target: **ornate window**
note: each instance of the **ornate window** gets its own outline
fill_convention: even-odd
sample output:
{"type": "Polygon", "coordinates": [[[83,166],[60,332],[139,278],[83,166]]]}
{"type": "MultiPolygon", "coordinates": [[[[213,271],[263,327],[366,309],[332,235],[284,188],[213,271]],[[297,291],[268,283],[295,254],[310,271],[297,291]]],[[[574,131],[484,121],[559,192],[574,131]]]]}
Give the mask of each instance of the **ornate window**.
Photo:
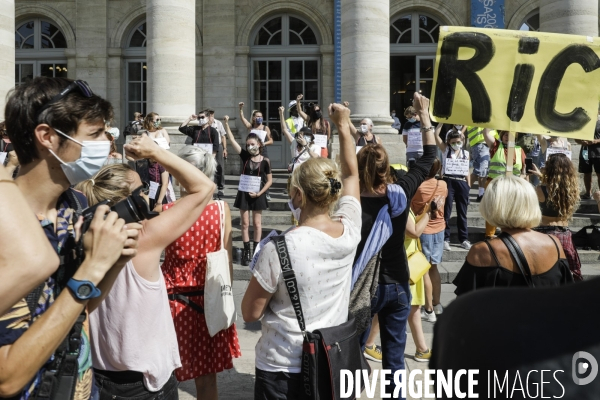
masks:
{"type": "Polygon", "coordinates": [[[68,70],[64,51],[67,47],[66,39],[64,35],[56,25],[48,21],[41,19],[32,19],[25,22],[18,24],[15,33],[15,50],[16,55],[15,70],[15,86],[24,83],[38,76],[59,77],[67,77],[68,70]]]}
{"type": "Polygon", "coordinates": [[[312,28],[304,21],[296,17],[286,15],[274,17],[262,24],[255,34],[255,38],[252,42],[254,46],[291,45],[318,45],[317,38],[312,28]]]}
{"type": "Polygon", "coordinates": [[[147,25],[145,21],[141,21],[131,32],[126,43],[126,47],[124,53],[126,59],[125,90],[126,96],[125,111],[126,121],[132,121],[134,112],[146,113],[147,101],[147,70],[146,53],[147,39],[146,35],[147,31],[147,25]]]}
{"type": "Polygon", "coordinates": [[[133,48],[146,47],[146,23],[144,22],[135,29],[131,35],[128,44],[128,48],[133,48]]]}
{"type": "Polygon", "coordinates": [[[520,30],[529,31],[539,31],[540,24],[539,15],[539,10],[535,10],[535,11],[528,15],[525,19],[521,25],[520,30]]]}
{"type": "Polygon", "coordinates": [[[18,50],[32,49],[30,50],[49,49],[62,49],[67,48],[66,40],[60,29],[53,24],[44,20],[34,19],[21,24],[16,30],[15,35],[15,48],[18,50]]]}
{"type": "Polygon", "coordinates": [[[432,17],[417,12],[401,16],[392,22],[390,29],[390,44],[396,44],[414,45],[417,44],[433,44],[438,43],[440,23],[432,17]]]}

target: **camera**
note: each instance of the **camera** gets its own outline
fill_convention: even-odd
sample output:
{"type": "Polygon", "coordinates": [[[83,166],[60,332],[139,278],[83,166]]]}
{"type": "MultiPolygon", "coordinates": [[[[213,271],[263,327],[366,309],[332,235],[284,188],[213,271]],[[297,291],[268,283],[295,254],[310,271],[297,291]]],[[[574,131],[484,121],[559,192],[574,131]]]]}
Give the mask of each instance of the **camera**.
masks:
{"type": "MultiPolygon", "coordinates": [[[[141,195],[142,190],[147,190],[147,186],[140,186],[132,192],[132,194],[123,200],[111,207],[110,210],[116,212],[119,218],[124,219],[126,223],[138,222],[147,219],[152,219],[160,214],[157,212],[151,211],[147,202],[141,195]]],[[[89,207],[82,211],[82,215],[84,220],[83,225],[81,230],[82,234],[88,230],[96,210],[99,206],[109,204],[110,200],[105,200],[105,201],[98,203],[93,206],[89,207]]]]}

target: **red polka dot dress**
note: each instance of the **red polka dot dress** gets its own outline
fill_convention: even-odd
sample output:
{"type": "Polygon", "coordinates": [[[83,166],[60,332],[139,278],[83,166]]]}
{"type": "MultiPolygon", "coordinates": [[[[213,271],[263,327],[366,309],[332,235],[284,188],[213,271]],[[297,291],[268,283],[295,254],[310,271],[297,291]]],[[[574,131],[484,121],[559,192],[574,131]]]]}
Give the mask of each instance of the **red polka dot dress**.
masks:
{"type": "MultiPolygon", "coordinates": [[[[169,300],[177,336],[182,367],[175,370],[177,381],[184,381],[234,368],[232,359],[242,356],[234,323],[230,328],[217,333],[213,338],[209,335],[204,314],[201,314],[182,302],[169,300]]],[[[218,204],[214,202],[206,206],[202,214],[189,230],[165,249],[165,260],[161,267],[169,294],[176,293],[196,292],[204,289],[207,259],[206,254],[220,249],[220,214],[218,204]]],[[[188,299],[204,308],[204,296],[193,296],[188,299]]],[[[162,206],[164,210],[172,207],[173,203],[162,206]]]]}

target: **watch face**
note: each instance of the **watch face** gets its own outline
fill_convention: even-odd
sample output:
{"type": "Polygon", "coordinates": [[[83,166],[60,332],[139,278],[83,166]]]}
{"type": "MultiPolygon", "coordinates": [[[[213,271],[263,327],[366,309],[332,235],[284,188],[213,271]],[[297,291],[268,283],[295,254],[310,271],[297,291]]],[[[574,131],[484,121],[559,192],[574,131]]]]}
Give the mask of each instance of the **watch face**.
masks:
{"type": "Polygon", "coordinates": [[[80,285],[77,291],[79,296],[83,297],[87,297],[91,294],[92,290],[91,286],[87,284],[80,285]]]}

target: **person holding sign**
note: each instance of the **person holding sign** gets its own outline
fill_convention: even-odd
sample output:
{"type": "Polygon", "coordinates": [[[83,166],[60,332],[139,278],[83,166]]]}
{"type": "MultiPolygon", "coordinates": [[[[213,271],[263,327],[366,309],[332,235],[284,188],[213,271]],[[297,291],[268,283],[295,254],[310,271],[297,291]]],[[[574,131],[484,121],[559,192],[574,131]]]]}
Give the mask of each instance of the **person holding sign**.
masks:
{"type": "Polygon", "coordinates": [[[583,280],[581,273],[581,262],[577,251],[572,242],[572,234],[568,227],[569,221],[578,207],[579,199],[579,179],[573,164],[566,155],[558,153],[550,156],[546,162],[545,167],[541,173],[535,165],[533,170],[528,172],[540,178],[541,184],[535,188],[542,216],[540,226],[533,229],[539,232],[554,235],[560,240],[574,278],[579,281],[583,280]]]}
{"type": "MultiPolygon", "coordinates": [[[[328,156],[328,145],[330,141],[331,133],[330,124],[325,119],[319,104],[310,102],[308,106],[308,114],[304,113],[300,107],[299,110],[299,115],[303,118],[306,123],[306,126],[311,129],[315,139],[314,143],[321,147],[321,156],[327,158],[328,156]]],[[[303,95],[299,95],[300,100],[303,95]]]]}
{"type": "MultiPolygon", "coordinates": [[[[259,136],[265,146],[272,145],[274,141],[273,141],[269,126],[264,125],[264,120],[262,112],[258,110],[253,110],[251,116],[251,120],[250,122],[245,118],[243,110],[244,104],[242,101],[239,105],[239,109],[240,117],[242,121],[245,126],[250,132],[255,131],[262,131],[266,133],[262,134],[260,132],[252,132],[254,133],[259,136]]],[[[267,148],[263,146],[263,156],[268,158],[267,148]]]]}
{"type": "MultiPolygon", "coordinates": [[[[505,130],[500,130],[499,133],[500,140],[495,139],[491,130],[486,128],[483,133],[485,141],[489,148],[491,157],[487,181],[486,188],[493,179],[506,174],[506,162],[508,147],[509,132],[505,130]]],[[[520,147],[515,146],[515,151],[513,163],[513,174],[525,178],[525,154],[520,147]]],[[[486,221],[486,229],[485,234],[487,240],[495,237],[496,227],[491,225],[486,221]]]]}
{"type": "Polygon", "coordinates": [[[467,211],[469,199],[470,182],[469,165],[469,152],[463,149],[463,136],[460,131],[453,129],[448,132],[446,139],[446,143],[444,143],[439,135],[435,135],[436,142],[443,154],[442,161],[442,176],[447,185],[448,192],[448,196],[445,203],[444,213],[446,225],[444,236],[444,250],[450,251],[450,225],[449,221],[452,213],[452,204],[455,200],[457,209],[457,221],[459,241],[464,249],[469,250],[471,247],[468,236],[467,211]]]}
{"type": "Polygon", "coordinates": [[[287,140],[291,143],[290,148],[292,158],[293,170],[301,164],[311,158],[319,158],[321,153],[320,148],[314,144],[314,136],[312,130],[307,127],[302,127],[293,137],[288,129],[284,119],[284,107],[279,107],[281,129],[287,140]]]}
{"type": "Polygon", "coordinates": [[[179,127],[179,131],[192,139],[192,145],[203,148],[207,152],[211,153],[216,157],[219,147],[219,142],[218,131],[211,126],[207,111],[200,111],[197,115],[193,114],[184,121],[179,127]],[[198,126],[188,126],[189,122],[198,120],[198,126]]]}
{"type": "Polygon", "coordinates": [[[158,113],[151,112],[146,115],[143,123],[143,127],[147,132],[148,136],[153,139],[159,139],[166,141],[166,145],[170,147],[170,138],[166,129],[161,126],[161,119],[158,113]]]}
{"type": "Polygon", "coordinates": [[[404,114],[408,121],[404,125],[402,130],[403,140],[406,146],[406,156],[407,162],[411,159],[419,159],[423,154],[423,144],[420,130],[421,126],[420,118],[413,106],[408,106],[405,111],[404,114]]]}
{"type": "Polygon", "coordinates": [[[244,149],[237,143],[228,124],[229,116],[224,116],[224,126],[232,147],[239,155],[242,161],[242,173],[234,206],[240,210],[242,237],[244,245],[242,256],[242,266],[248,266],[253,256],[253,251],[261,240],[262,232],[262,211],[268,208],[266,193],[272,184],[272,173],[269,159],[263,155],[265,145],[256,134],[250,133],[246,138],[246,148],[244,149]],[[250,241],[249,230],[250,211],[252,211],[252,217],[254,230],[252,246],[250,241]]]}

